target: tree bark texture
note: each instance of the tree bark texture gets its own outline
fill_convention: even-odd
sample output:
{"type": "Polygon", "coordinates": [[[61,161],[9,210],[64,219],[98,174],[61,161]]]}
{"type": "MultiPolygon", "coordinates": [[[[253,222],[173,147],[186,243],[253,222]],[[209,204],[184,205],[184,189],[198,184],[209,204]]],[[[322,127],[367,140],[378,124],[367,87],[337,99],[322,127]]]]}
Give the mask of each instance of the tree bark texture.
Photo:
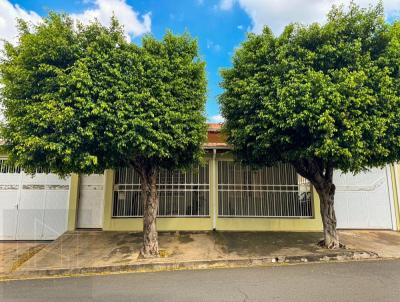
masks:
{"type": "Polygon", "coordinates": [[[320,244],[329,249],[336,249],[341,247],[336,227],[337,222],[334,207],[335,186],[333,183],[333,168],[328,161],[328,164],[317,159],[304,159],[293,163],[298,173],[309,180],[315,188],[319,196],[320,202],[320,211],[323,224],[324,239],[320,244]]]}
{"type": "Polygon", "coordinates": [[[146,258],[159,257],[158,237],[156,225],[156,217],[158,212],[158,208],[159,202],[157,188],[157,169],[151,167],[141,168],[140,178],[141,177],[141,195],[143,203],[144,208],[143,223],[143,245],[140,251],[139,258],[146,258]]]}
{"type": "Polygon", "coordinates": [[[329,249],[335,249],[340,247],[339,237],[337,231],[336,227],[337,223],[336,218],[334,207],[334,203],[335,185],[332,183],[328,184],[323,184],[323,189],[317,189],[316,187],[320,200],[320,210],[323,224],[324,232],[324,240],[322,244],[329,249]]]}

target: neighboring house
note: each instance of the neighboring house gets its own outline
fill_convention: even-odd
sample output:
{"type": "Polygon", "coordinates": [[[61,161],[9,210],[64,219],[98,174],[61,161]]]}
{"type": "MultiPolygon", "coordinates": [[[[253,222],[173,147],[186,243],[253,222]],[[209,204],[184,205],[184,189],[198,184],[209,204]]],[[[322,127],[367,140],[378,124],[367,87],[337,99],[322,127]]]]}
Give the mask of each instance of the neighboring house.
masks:
{"type": "MultiPolygon", "coordinates": [[[[254,171],[234,162],[224,138],[220,131],[221,124],[209,124],[208,141],[204,146],[207,155],[204,165],[196,167],[189,171],[161,171],[159,175],[159,213],[157,224],[159,231],[191,230],[201,231],[210,230],[263,231],[322,231],[318,197],[307,180],[299,176],[290,165],[286,164],[254,171]]],[[[140,185],[138,175],[131,169],[125,168],[114,171],[108,170],[102,175],[73,175],[63,180],[55,175],[38,172],[33,178],[17,168],[9,167],[0,158],[0,239],[18,240],[54,239],[66,230],[83,229],[101,229],[111,231],[141,231],[143,207],[140,197],[140,185]]],[[[371,171],[356,176],[336,173],[334,178],[337,188],[335,205],[339,228],[380,229],[399,230],[399,168],[397,165],[371,171]]]]}

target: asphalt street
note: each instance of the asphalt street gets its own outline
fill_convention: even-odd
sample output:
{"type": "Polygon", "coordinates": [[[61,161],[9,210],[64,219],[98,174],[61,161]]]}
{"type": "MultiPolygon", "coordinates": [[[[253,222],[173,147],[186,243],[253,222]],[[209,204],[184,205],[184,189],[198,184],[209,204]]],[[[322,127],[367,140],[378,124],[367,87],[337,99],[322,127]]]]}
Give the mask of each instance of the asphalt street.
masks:
{"type": "Polygon", "coordinates": [[[277,301],[322,302],[336,301],[369,302],[400,301],[400,261],[395,259],[390,261],[375,261],[340,263],[310,264],[279,266],[256,268],[226,269],[148,273],[140,273],[55,279],[12,281],[0,282],[0,301],[4,302],[13,301],[105,301],[209,301],[277,301]]]}

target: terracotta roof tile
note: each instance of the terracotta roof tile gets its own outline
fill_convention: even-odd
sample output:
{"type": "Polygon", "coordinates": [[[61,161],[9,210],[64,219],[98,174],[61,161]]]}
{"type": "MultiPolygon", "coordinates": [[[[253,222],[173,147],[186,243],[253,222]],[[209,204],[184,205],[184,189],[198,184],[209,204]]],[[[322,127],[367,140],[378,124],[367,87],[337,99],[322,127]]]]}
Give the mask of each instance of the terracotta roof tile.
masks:
{"type": "Polygon", "coordinates": [[[205,148],[220,148],[229,149],[229,145],[226,142],[226,135],[222,133],[221,134],[222,123],[209,123],[208,126],[208,134],[207,141],[204,145],[205,148]]]}
{"type": "Polygon", "coordinates": [[[222,123],[208,123],[208,131],[211,132],[209,131],[217,132],[221,131],[221,129],[223,125],[222,123]]]}

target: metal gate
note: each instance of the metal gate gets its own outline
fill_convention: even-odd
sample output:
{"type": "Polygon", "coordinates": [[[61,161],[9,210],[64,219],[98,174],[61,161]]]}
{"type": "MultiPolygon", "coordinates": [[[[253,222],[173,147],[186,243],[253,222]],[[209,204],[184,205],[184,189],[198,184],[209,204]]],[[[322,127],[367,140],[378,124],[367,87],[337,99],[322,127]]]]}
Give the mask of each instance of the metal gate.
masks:
{"type": "Polygon", "coordinates": [[[355,175],[349,174],[343,174],[339,172],[335,172],[334,177],[334,182],[336,186],[335,203],[335,208],[337,219],[337,224],[338,228],[353,229],[391,229],[394,227],[392,221],[393,204],[390,179],[390,174],[388,174],[387,168],[382,169],[374,168],[369,171],[355,175]]]}
{"type": "Polygon", "coordinates": [[[21,169],[17,167],[11,167],[5,163],[5,159],[0,159],[0,240],[53,240],[66,231],[67,226],[68,204],[69,188],[70,178],[63,179],[53,174],[48,174],[40,170],[33,176],[27,174],[21,169]]]}
{"type": "Polygon", "coordinates": [[[273,167],[268,167],[256,170],[250,168],[231,161],[218,161],[218,216],[223,217],[294,217],[309,218],[313,216],[312,209],[312,201],[309,181],[297,174],[294,168],[288,164],[280,164],[273,167]]]}
{"type": "MultiPolygon", "coordinates": [[[[186,171],[179,171],[161,170],[158,176],[157,187],[159,198],[159,207],[158,216],[163,217],[204,217],[209,216],[209,171],[208,164],[201,166],[196,166],[186,171]]],[[[116,171],[114,189],[113,212],[113,217],[141,217],[143,214],[143,202],[141,199],[141,192],[139,175],[132,168],[121,168],[116,171]]]]}

